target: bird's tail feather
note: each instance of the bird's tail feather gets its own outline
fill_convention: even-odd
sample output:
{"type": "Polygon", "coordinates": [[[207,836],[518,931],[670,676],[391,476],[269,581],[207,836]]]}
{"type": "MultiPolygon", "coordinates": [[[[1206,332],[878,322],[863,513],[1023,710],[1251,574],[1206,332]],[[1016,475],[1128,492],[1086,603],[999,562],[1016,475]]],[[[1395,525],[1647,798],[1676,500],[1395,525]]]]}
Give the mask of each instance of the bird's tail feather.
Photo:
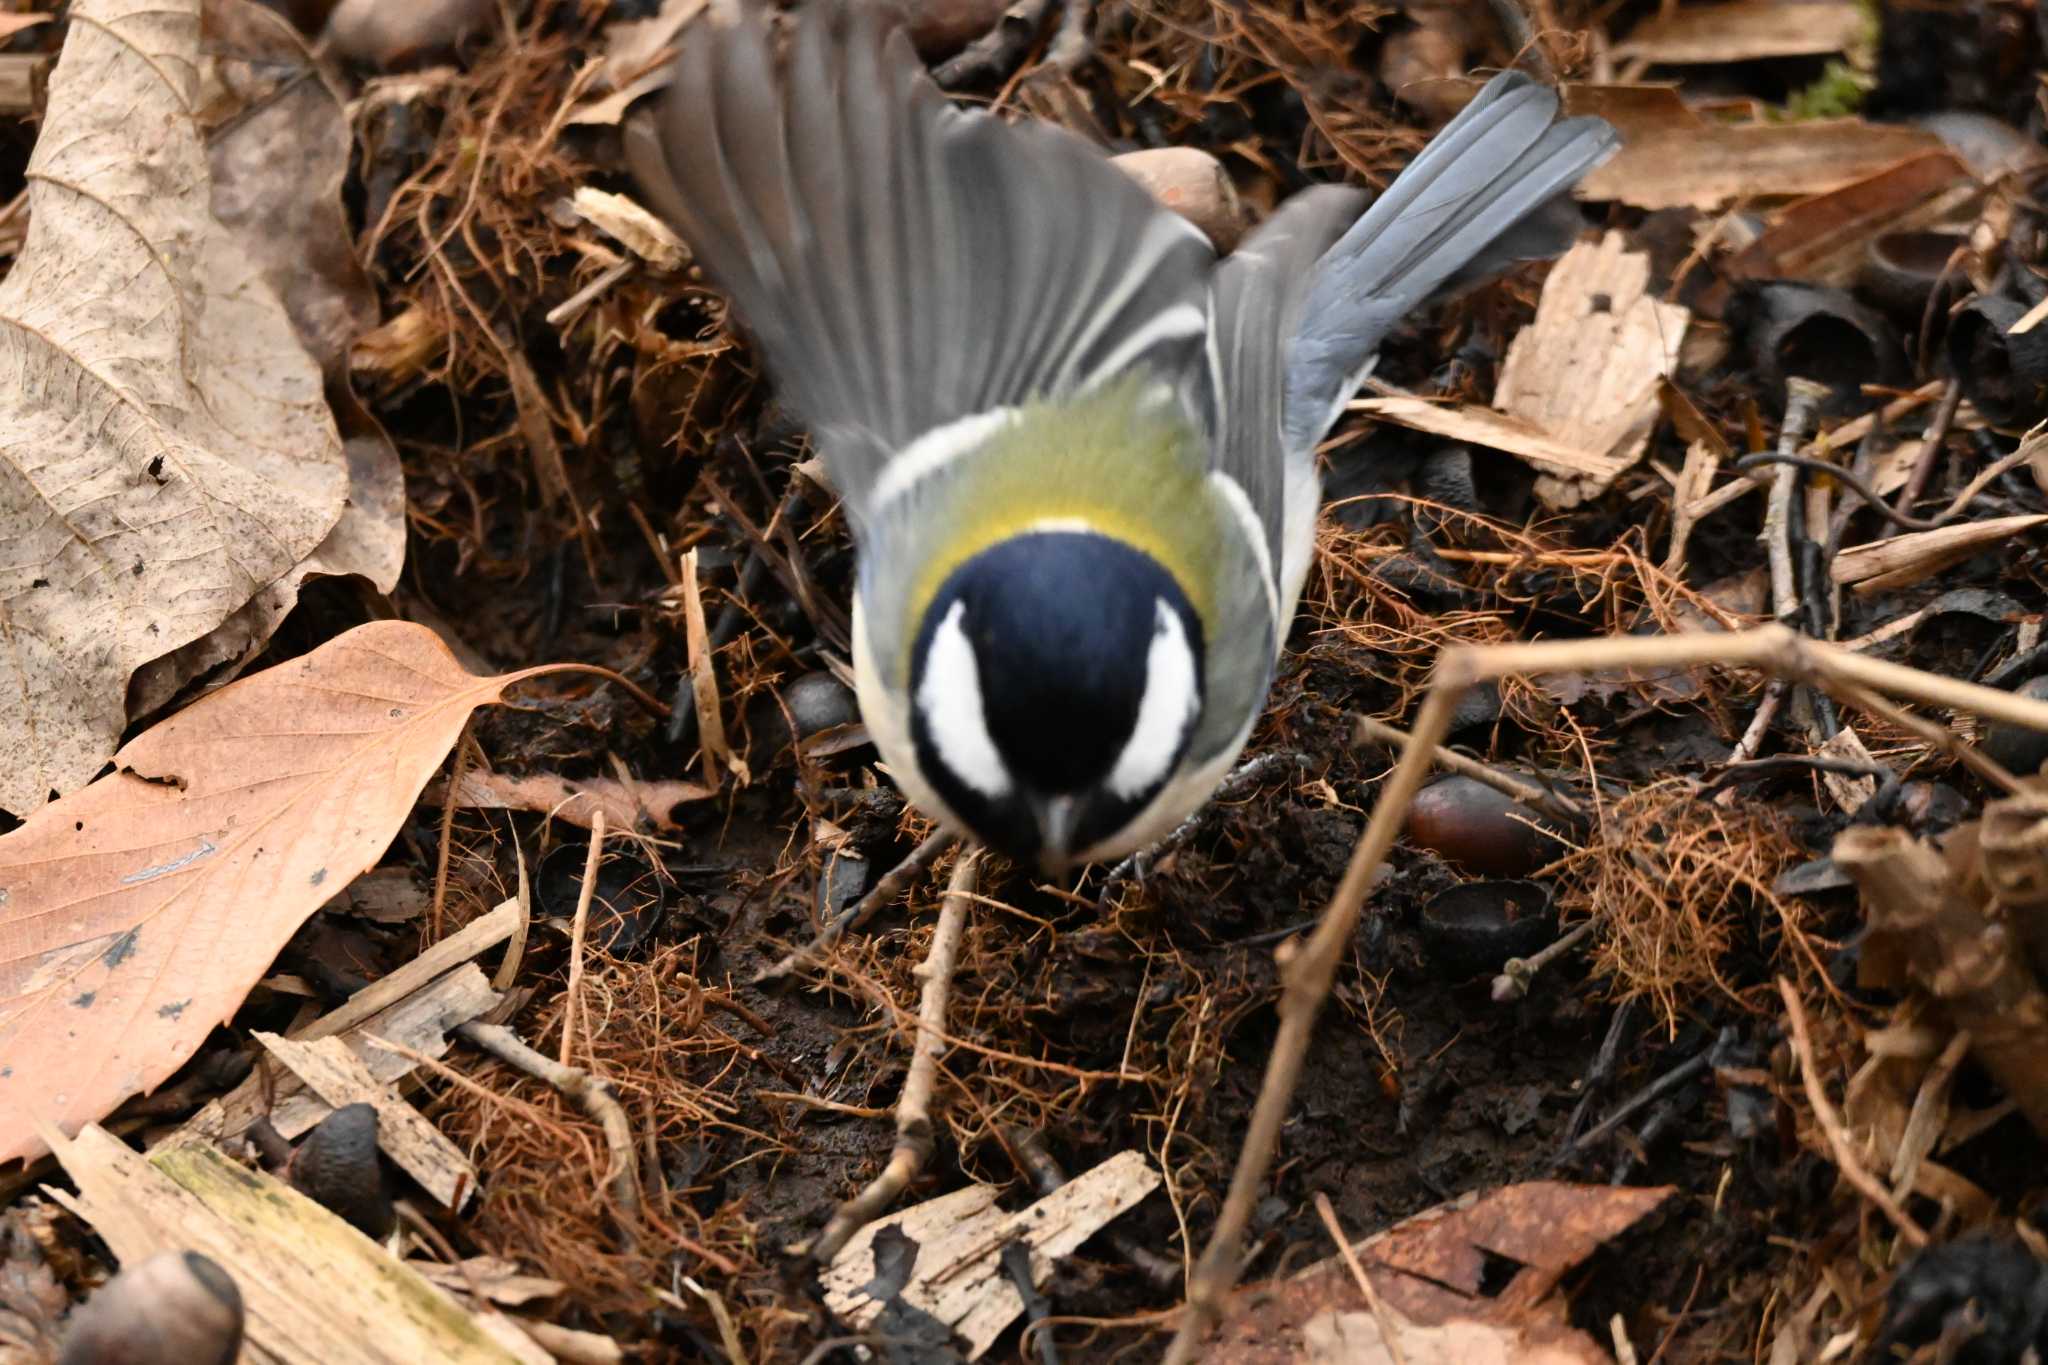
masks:
{"type": "Polygon", "coordinates": [[[1594,117],[1560,118],[1556,93],[1518,72],[1498,75],[1440,132],[1323,257],[1295,335],[1290,360],[1289,445],[1312,447],[1365,376],[1387,331],[1432,297],[1500,270],[1515,261],[1557,254],[1570,241],[1553,210],[1581,178],[1613,152],[1620,139],[1609,123],[1594,117]]]}

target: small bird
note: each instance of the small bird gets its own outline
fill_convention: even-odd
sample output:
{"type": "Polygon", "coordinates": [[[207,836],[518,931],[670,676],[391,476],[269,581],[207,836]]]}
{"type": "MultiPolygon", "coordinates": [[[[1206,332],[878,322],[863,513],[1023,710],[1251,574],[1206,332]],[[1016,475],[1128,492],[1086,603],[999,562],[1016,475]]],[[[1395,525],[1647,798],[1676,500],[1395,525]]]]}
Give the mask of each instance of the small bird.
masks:
{"type": "Polygon", "coordinates": [[[1046,123],[1012,123],[952,105],[929,79],[894,17],[874,0],[808,0],[795,15],[779,75],[760,7],[710,14],[687,30],[658,118],[627,130],[631,170],[751,334],[789,409],[809,427],[855,536],[854,659],[862,717],[892,777],[927,815],[1049,875],[1152,844],[1206,801],[1242,750],[1258,717],[1312,556],[1320,491],[1314,449],[1370,370],[1383,335],[1427,300],[1512,260],[1557,254],[1579,225],[1563,196],[1617,144],[1604,121],[1560,118],[1555,94],[1517,73],[1487,84],[1377,199],[1332,185],[1295,194],[1227,257],[1080,138],[1046,123]]]}

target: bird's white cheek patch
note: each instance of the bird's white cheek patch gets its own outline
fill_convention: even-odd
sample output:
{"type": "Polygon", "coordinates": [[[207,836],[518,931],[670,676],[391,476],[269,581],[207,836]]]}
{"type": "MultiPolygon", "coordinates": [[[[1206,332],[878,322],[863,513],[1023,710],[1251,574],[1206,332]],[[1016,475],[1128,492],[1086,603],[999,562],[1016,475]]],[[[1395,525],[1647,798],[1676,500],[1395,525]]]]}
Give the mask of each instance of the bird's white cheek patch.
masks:
{"type": "Polygon", "coordinates": [[[1178,615],[1163,599],[1156,604],[1155,631],[1147,655],[1145,688],[1134,728],[1109,775],[1107,786],[1123,800],[1132,800],[1154,789],[1166,778],[1179,751],[1183,735],[1199,709],[1195,662],[1178,615]]]}
{"type": "Polygon", "coordinates": [[[962,625],[966,604],[956,601],[935,631],[929,645],[916,700],[938,759],[958,780],[987,799],[1006,797],[1014,785],[986,724],[976,657],[962,625]]]}

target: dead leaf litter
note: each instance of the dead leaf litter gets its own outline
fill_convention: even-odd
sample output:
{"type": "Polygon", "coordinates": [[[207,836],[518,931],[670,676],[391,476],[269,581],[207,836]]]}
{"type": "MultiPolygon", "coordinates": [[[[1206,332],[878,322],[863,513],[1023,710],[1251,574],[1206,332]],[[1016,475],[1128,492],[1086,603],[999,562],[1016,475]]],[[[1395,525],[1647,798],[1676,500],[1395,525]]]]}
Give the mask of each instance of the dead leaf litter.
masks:
{"type": "Polygon", "coordinates": [[[1426,1363],[2019,1358],[2048,1352],[2044,1162],[2048,864],[2048,341],[2044,8],[2030,0],[1572,0],[915,4],[918,48],[958,98],[1068,126],[1224,244],[1310,182],[1384,184],[1492,70],[1518,64],[1617,126],[1622,150],[1577,190],[1578,244],[1408,318],[1327,447],[1320,552],[1244,777],[1146,856],[1054,885],[950,842],[896,796],[852,701],[845,519],[724,308],[626,174],[622,143],[709,5],[77,0],[0,19],[0,875],[0,1363],[67,1361],[185,1304],[195,1351],[281,1361],[1187,1359],[1426,1363]]]}

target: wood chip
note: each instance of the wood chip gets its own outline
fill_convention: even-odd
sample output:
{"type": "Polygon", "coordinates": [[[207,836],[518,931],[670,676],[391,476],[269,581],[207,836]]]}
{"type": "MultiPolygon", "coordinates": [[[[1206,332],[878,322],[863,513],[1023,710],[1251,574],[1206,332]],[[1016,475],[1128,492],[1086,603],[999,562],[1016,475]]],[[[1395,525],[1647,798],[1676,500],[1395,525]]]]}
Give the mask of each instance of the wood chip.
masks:
{"type": "MultiPolygon", "coordinates": [[[[343,1035],[380,1082],[394,1082],[409,1072],[413,1064],[382,1049],[373,1049],[360,1038],[364,1033],[403,1043],[430,1058],[447,1052],[447,1033],[493,1008],[500,998],[469,959],[500,944],[518,928],[522,917],[517,900],[509,900],[346,1001],[331,1012],[290,1035],[300,1041],[343,1035]]],[[[331,1110],[289,1073],[271,1074],[269,1068],[249,1077],[228,1094],[208,1103],[170,1138],[196,1137],[222,1142],[241,1136],[258,1116],[267,1116],[287,1139],[307,1131],[331,1110]]]]}
{"type": "Polygon", "coordinates": [[[575,190],[570,203],[578,214],[625,246],[637,256],[665,271],[675,271],[682,268],[688,257],[687,249],[671,228],[648,210],[627,196],[602,191],[586,186],[575,190]]]}
{"type": "Polygon", "coordinates": [[[529,1341],[516,1345],[493,1334],[449,1297],[333,1214],[267,1173],[245,1169],[205,1143],[179,1142],[160,1147],[146,1159],[95,1125],[88,1125],[74,1140],[48,1129],[45,1138],[79,1191],[75,1196],[54,1188],[47,1194],[90,1224],[124,1264],[134,1264],[161,1250],[189,1249],[210,1257],[233,1277],[247,1308],[244,1362],[271,1365],[552,1365],[547,1353],[529,1341]]]}
{"type": "Polygon", "coordinates": [[[1707,441],[1694,441],[1688,449],[1685,463],[1680,471],[1672,493],[1673,521],[1667,553],[1662,567],[1667,573],[1678,574],[1684,566],[1690,535],[1699,518],[1694,506],[1709,493],[1714,475],[1720,466],[1720,454],[1707,441]]]}
{"type": "MultiPolygon", "coordinates": [[[[1822,785],[1843,813],[1852,815],[1877,794],[1877,778],[1822,771],[1820,775],[1822,785]]],[[[1816,757],[1868,764],[1875,762],[1872,756],[1853,728],[1845,726],[1816,750],[1816,757]]]]}
{"type": "Polygon", "coordinates": [[[508,899],[486,914],[428,948],[416,958],[353,995],[344,1004],[290,1036],[303,1042],[344,1033],[417,991],[451,969],[478,956],[510,938],[523,920],[523,911],[516,899],[508,899]]]}
{"type": "Polygon", "coordinates": [[[1600,493],[1641,456],[1660,409],[1660,385],[1674,369],[1691,314],[1685,307],[1649,296],[1649,257],[1626,249],[1623,234],[1615,232],[1574,247],[1559,260],[1547,278],[1532,323],[1514,338],[1501,369],[1493,406],[1508,415],[1521,417],[1600,462],[1598,472],[1573,471],[1538,480],[1537,493],[1548,506],[1564,508],[1600,493]]]}
{"type": "Polygon", "coordinates": [[[1810,3],[1786,4],[1778,0],[1737,0],[1733,3],[1687,5],[1645,18],[1614,49],[1614,58],[1675,65],[1723,64],[1762,58],[1822,55],[1846,51],[1871,39],[1876,22],[1857,0],[1814,0],[1810,3]]]}
{"type": "Polygon", "coordinates": [[[1157,1168],[1141,1153],[1126,1150],[1021,1211],[1009,1213],[995,1207],[996,1188],[984,1185],[970,1186],[873,1222],[856,1234],[820,1275],[828,1305],[855,1327],[864,1328],[881,1314],[884,1304],[862,1292],[876,1275],[873,1240],[880,1228],[897,1227],[920,1246],[912,1276],[900,1298],[950,1326],[968,1345],[968,1358],[978,1358],[1023,1310],[1023,1300],[1000,1266],[1001,1247],[1020,1238],[1030,1246],[1034,1284],[1043,1284],[1057,1261],[1162,1184],[1157,1168]]]}
{"type": "Polygon", "coordinates": [[[1690,318],[1689,310],[1648,296],[1648,256],[1624,250],[1619,232],[1579,245],[1559,260],[1546,282],[1534,321],[1510,345],[1492,408],[1395,397],[1361,399],[1350,406],[1401,425],[1517,455],[1539,470],[1536,493],[1551,508],[1568,508],[1600,493],[1640,458],[1659,413],[1664,382],[1674,367],[1690,318]]]}
{"type": "Polygon", "coordinates": [[[1863,594],[1919,583],[1941,570],[2047,523],[2048,515],[2025,514],[1964,523],[1905,534],[1839,550],[1831,565],[1832,580],[1863,594]]]}
{"type": "Polygon", "coordinates": [[[474,1192],[477,1174],[465,1155],[394,1089],[380,1082],[340,1038],[327,1038],[310,1043],[295,1042],[272,1033],[256,1031],[257,1040],[328,1105],[337,1108],[356,1103],[368,1103],[378,1111],[378,1147],[443,1206],[458,1211],[474,1192]]]}

